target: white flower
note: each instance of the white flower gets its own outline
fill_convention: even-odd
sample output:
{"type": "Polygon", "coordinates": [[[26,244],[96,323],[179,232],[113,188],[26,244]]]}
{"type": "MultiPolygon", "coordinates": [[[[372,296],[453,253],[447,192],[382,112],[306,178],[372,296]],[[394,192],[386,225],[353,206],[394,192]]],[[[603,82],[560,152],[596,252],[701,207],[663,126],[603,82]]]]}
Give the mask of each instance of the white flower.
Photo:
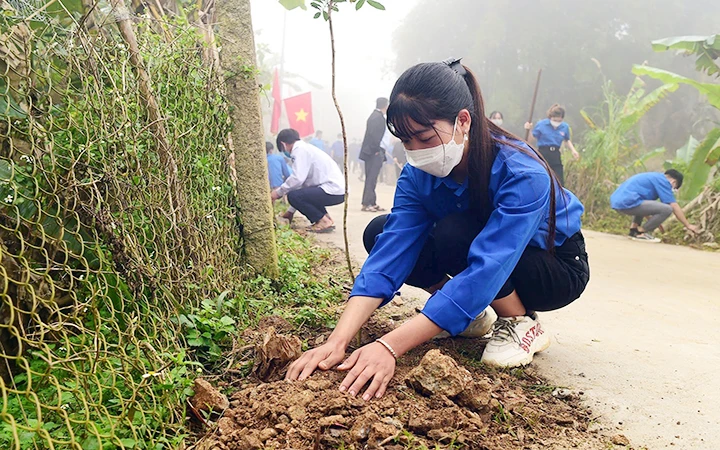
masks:
{"type": "Polygon", "coordinates": [[[63,404],[61,407],[61,409],[66,410],[70,409],[69,408],[69,404],[63,404]]]}
{"type": "Polygon", "coordinates": [[[19,158],[22,160],[28,162],[26,163],[31,163],[33,160],[31,156],[27,155],[23,155],[19,158]]]}
{"type": "Polygon", "coordinates": [[[206,219],[212,219],[213,217],[213,215],[212,214],[208,214],[206,217],[206,219]]]}
{"type": "Polygon", "coordinates": [[[111,227],[112,229],[116,229],[117,227],[116,223],[112,222],[111,223],[111,227]]]}
{"type": "Polygon", "coordinates": [[[4,200],[5,202],[10,204],[11,203],[13,202],[13,196],[9,194],[9,195],[6,196],[4,200]]]}
{"type": "Polygon", "coordinates": [[[212,189],[212,191],[220,191],[221,189],[221,187],[219,186],[213,186],[212,189]]]}
{"type": "Polygon", "coordinates": [[[66,351],[65,347],[61,347],[57,350],[61,352],[62,352],[66,351]]]}
{"type": "Polygon", "coordinates": [[[78,281],[82,281],[84,279],[84,275],[80,275],[78,279],[80,280],[78,281]]]}

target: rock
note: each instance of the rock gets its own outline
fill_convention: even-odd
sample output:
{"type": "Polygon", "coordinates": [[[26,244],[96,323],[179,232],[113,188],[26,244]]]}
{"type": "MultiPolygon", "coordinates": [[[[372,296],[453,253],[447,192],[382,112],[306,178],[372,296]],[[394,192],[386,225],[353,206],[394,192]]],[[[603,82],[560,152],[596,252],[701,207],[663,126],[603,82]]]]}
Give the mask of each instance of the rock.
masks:
{"type": "Polygon", "coordinates": [[[621,434],[620,434],[613,436],[611,439],[612,444],[616,445],[625,446],[630,446],[630,442],[628,438],[621,434]]]}
{"type": "Polygon", "coordinates": [[[471,374],[464,368],[458,365],[456,361],[450,357],[442,354],[439,350],[434,349],[427,352],[421,361],[419,365],[410,371],[405,380],[406,384],[414,389],[418,392],[428,396],[436,394],[444,395],[448,397],[454,397],[461,393],[472,379],[471,374]]]}
{"type": "Polygon", "coordinates": [[[296,421],[294,420],[301,421],[307,416],[306,410],[303,406],[296,405],[289,407],[287,412],[291,420],[296,421]]]}
{"type": "Polygon", "coordinates": [[[275,429],[271,428],[264,428],[260,433],[259,437],[260,441],[264,443],[265,442],[270,439],[278,435],[278,433],[275,429]]]}
{"type": "Polygon", "coordinates": [[[384,423],[380,423],[376,422],[371,425],[368,440],[373,443],[378,443],[383,441],[386,439],[396,435],[399,429],[392,425],[384,423]]]}
{"type": "Polygon", "coordinates": [[[555,423],[561,426],[571,427],[575,427],[576,423],[574,419],[567,417],[557,417],[555,418],[554,419],[555,423]]]}
{"type": "Polygon", "coordinates": [[[195,409],[200,411],[220,413],[229,407],[229,402],[227,397],[216,389],[208,382],[200,378],[195,378],[193,388],[194,394],[190,401],[192,405],[195,409]]]}
{"type": "Polygon", "coordinates": [[[391,425],[398,429],[402,429],[403,427],[402,423],[398,420],[392,417],[386,417],[384,418],[383,418],[382,422],[386,424],[391,425]]]}
{"type": "Polygon", "coordinates": [[[263,448],[263,444],[255,431],[250,433],[242,434],[238,442],[237,448],[240,450],[259,450],[263,448]]]}
{"type": "Polygon", "coordinates": [[[283,414],[278,417],[278,422],[283,424],[287,424],[290,423],[290,420],[288,416],[283,414]]]}
{"type": "Polygon", "coordinates": [[[568,389],[558,388],[557,388],[552,392],[552,396],[557,398],[560,399],[571,399],[575,397],[575,396],[574,392],[568,389]]]}
{"type": "Polygon", "coordinates": [[[395,321],[399,321],[400,320],[403,318],[403,314],[399,313],[394,313],[390,315],[390,318],[395,321]]]}
{"type": "Polygon", "coordinates": [[[220,435],[228,435],[233,432],[237,428],[233,420],[227,417],[223,417],[218,420],[217,424],[217,428],[220,435]]]}
{"type": "Polygon", "coordinates": [[[483,380],[477,382],[473,382],[467,385],[465,390],[464,390],[457,396],[456,401],[458,405],[468,408],[473,411],[478,412],[486,412],[491,409],[490,404],[492,399],[491,394],[491,386],[487,381],[483,380]]]}
{"type": "Polygon", "coordinates": [[[318,425],[321,427],[327,427],[335,425],[343,425],[346,423],[347,419],[341,415],[334,415],[330,416],[321,417],[318,421],[318,425]]]}
{"type": "Polygon", "coordinates": [[[292,395],[288,400],[288,404],[293,405],[306,406],[312,402],[315,398],[315,394],[310,390],[305,390],[292,395]]]}
{"type": "Polygon", "coordinates": [[[429,418],[425,417],[416,416],[409,419],[408,424],[408,429],[412,432],[418,434],[426,434],[431,430],[437,427],[437,425],[434,421],[429,418]]]}
{"type": "Polygon", "coordinates": [[[287,336],[276,334],[274,326],[270,326],[264,336],[262,343],[256,346],[255,359],[252,371],[258,378],[265,382],[274,381],[281,379],[288,364],[292,361],[300,357],[302,353],[302,343],[298,337],[294,336],[287,336]]]}
{"type": "Polygon", "coordinates": [[[360,442],[366,440],[368,437],[372,428],[373,424],[380,421],[380,419],[376,414],[372,413],[368,413],[357,418],[350,431],[350,436],[353,441],[360,442]]]}

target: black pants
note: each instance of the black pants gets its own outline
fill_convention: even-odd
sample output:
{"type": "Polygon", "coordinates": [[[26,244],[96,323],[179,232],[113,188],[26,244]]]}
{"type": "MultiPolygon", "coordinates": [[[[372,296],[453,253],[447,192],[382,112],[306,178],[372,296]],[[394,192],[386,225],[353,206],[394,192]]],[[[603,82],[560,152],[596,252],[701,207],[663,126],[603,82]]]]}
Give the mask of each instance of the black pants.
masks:
{"type": "Polygon", "coordinates": [[[375,191],[379,175],[383,167],[384,161],[383,154],[380,153],[369,157],[365,161],[365,181],[362,202],[362,206],[372,206],[376,205],[376,193],[375,191]]]}
{"type": "Polygon", "coordinates": [[[537,148],[543,157],[548,163],[551,168],[557,176],[559,180],[561,185],[564,186],[564,168],[562,163],[560,147],[556,146],[541,146],[537,148]]]}
{"type": "MultiPolygon", "coordinates": [[[[554,253],[532,246],[526,248],[513,272],[495,297],[497,299],[505,297],[516,291],[526,309],[530,311],[549,311],[558,309],[568,305],[582,294],[589,280],[589,265],[583,235],[579,232],[567,239],[562,246],[555,248],[554,253]]],[[[422,250],[414,268],[405,283],[414,286],[426,289],[440,283],[447,275],[455,276],[467,268],[467,262],[470,245],[484,225],[468,211],[445,217],[437,223],[422,250]]],[[[366,228],[363,239],[366,250],[370,252],[387,219],[387,214],[375,218],[366,228]]]]}
{"type": "Polygon", "coordinates": [[[344,201],[344,195],[331,195],[326,193],[319,187],[309,187],[289,192],[287,196],[289,203],[296,209],[306,216],[311,223],[315,223],[327,214],[326,206],[338,205],[344,201]]]}

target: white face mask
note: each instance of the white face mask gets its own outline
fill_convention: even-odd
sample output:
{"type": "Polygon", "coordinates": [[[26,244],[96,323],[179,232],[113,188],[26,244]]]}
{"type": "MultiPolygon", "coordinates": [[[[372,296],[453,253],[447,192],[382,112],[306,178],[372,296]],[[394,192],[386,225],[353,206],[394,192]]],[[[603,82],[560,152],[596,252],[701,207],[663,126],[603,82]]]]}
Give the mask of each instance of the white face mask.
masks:
{"type": "MultiPolygon", "coordinates": [[[[461,162],[464,151],[464,143],[456,143],[454,139],[457,122],[456,118],[452,137],[450,141],[431,148],[412,150],[406,150],[407,162],[411,165],[429,174],[442,178],[448,176],[453,169],[461,162]]],[[[464,139],[467,140],[467,135],[464,139]]]]}
{"type": "Polygon", "coordinates": [[[558,121],[556,120],[552,120],[550,121],[551,125],[555,128],[557,128],[562,124],[562,120],[558,121]]]}
{"type": "Polygon", "coordinates": [[[495,119],[491,119],[490,121],[494,124],[499,127],[502,126],[503,122],[503,119],[499,118],[495,119]]]}

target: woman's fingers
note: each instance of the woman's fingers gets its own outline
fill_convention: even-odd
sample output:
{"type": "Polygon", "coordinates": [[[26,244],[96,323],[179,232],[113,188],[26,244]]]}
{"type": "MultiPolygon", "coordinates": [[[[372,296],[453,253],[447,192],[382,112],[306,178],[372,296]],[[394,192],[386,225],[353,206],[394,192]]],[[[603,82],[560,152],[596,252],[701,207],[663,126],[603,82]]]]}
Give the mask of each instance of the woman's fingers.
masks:
{"type": "Polygon", "coordinates": [[[305,366],[306,360],[308,358],[308,354],[306,353],[299,358],[290,365],[286,374],[286,380],[291,381],[297,380],[298,377],[305,366]]]}
{"type": "Polygon", "coordinates": [[[373,380],[363,395],[363,400],[367,401],[371,399],[379,390],[383,383],[386,378],[380,373],[374,373],[373,380]]]}
{"type": "Polygon", "coordinates": [[[318,367],[322,370],[328,370],[330,369],[340,362],[345,355],[344,352],[335,351],[327,355],[323,360],[319,362],[318,367]]]}
{"type": "Polygon", "coordinates": [[[384,378],[380,385],[380,386],[375,394],[376,398],[381,398],[384,394],[386,391],[390,381],[392,378],[393,374],[391,373],[384,378]]]}
{"type": "Polygon", "coordinates": [[[358,349],[353,352],[343,363],[338,366],[338,370],[342,370],[343,371],[352,369],[355,365],[359,357],[360,353],[360,349],[358,349]]]}
{"type": "MultiPolygon", "coordinates": [[[[352,396],[356,396],[370,379],[375,375],[374,370],[366,366],[357,376],[348,389],[348,393],[352,396]]],[[[346,379],[350,376],[350,372],[346,378],[346,379]]],[[[345,381],[342,382],[345,384],[345,381]]]]}

